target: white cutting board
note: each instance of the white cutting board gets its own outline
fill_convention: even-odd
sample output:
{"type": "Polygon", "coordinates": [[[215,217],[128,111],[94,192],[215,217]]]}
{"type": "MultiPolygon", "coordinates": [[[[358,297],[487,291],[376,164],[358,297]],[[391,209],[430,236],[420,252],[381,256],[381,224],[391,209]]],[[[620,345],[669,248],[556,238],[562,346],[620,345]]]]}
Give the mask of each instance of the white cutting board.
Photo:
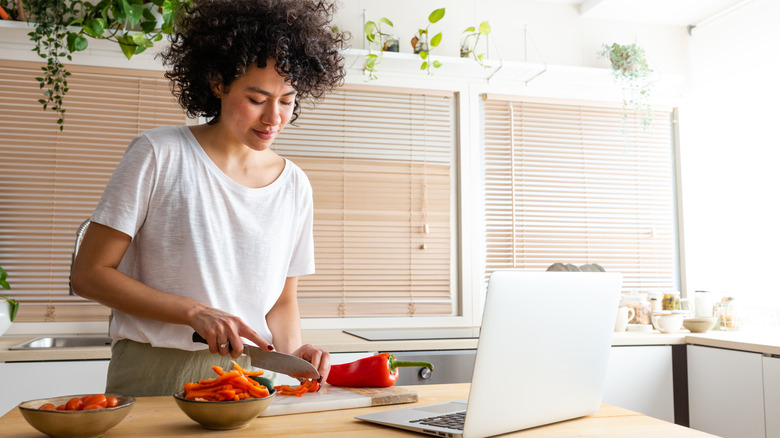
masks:
{"type": "Polygon", "coordinates": [[[402,387],[376,388],[350,388],[333,386],[325,384],[321,390],[315,393],[306,393],[300,397],[277,394],[269,406],[260,416],[271,416],[333,410],[416,402],[420,395],[415,391],[402,387]]]}

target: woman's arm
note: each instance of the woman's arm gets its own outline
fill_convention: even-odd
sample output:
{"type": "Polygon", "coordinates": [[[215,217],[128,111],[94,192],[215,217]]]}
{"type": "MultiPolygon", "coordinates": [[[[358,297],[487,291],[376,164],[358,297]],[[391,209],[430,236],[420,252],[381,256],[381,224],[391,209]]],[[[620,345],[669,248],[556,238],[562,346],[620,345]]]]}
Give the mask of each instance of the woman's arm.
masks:
{"type": "Polygon", "coordinates": [[[71,281],[74,291],[79,295],[120,311],[137,316],[175,324],[189,325],[209,342],[211,353],[230,354],[234,357],[241,355],[243,350],[242,336],[254,342],[259,346],[267,348],[269,344],[239,318],[189,298],[168,293],[152,288],[120,272],[117,268],[131,241],[131,237],[115,229],[93,222],[89,226],[80,246],[71,274],[71,281]],[[217,347],[228,341],[235,347],[231,353],[225,348],[217,347]]]}
{"type": "Polygon", "coordinates": [[[297,297],[297,277],[288,277],[286,281],[280,297],[266,316],[267,324],[273,335],[274,347],[281,352],[295,355],[312,363],[318,370],[323,379],[327,378],[330,368],[330,356],[328,352],[309,344],[302,345],[300,318],[297,297]]]}

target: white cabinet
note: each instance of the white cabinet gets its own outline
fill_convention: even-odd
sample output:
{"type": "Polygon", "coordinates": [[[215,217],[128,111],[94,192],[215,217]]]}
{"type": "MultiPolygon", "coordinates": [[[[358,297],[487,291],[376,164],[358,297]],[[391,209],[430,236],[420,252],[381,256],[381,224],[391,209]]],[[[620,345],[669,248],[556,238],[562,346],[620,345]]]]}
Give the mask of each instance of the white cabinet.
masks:
{"type": "Polygon", "coordinates": [[[34,399],[74,394],[99,393],[104,393],[109,360],[85,360],[82,361],[11,362],[0,363],[0,375],[2,375],[2,390],[0,390],[0,415],[4,415],[23,401],[34,399]]]}
{"type": "Polygon", "coordinates": [[[672,347],[667,345],[657,345],[655,346],[614,346],[611,350],[603,398],[603,402],[635,411],[656,418],[670,422],[674,422],[674,404],[672,354],[672,347]]]}
{"type": "Polygon", "coordinates": [[[764,397],[764,408],[766,423],[766,438],[780,438],[780,407],[780,358],[776,357],[763,357],[764,397]]]}
{"type": "Polygon", "coordinates": [[[689,415],[691,428],[706,432],[726,438],[765,438],[765,430],[763,364],[763,354],[692,345],[687,346],[688,371],[689,415]]]}

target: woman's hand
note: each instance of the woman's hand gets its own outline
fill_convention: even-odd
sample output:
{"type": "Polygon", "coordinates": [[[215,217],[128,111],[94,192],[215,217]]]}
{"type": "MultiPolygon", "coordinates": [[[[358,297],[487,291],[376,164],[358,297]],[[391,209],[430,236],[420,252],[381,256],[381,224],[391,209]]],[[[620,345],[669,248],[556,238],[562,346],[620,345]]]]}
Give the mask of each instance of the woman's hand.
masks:
{"type": "Polygon", "coordinates": [[[292,353],[292,355],[299,357],[311,363],[318,371],[321,377],[320,382],[324,382],[328,375],[330,370],[330,354],[326,351],[310,344],[304,344],[292,353]]]}
{"type": "Polygon", "coordinates": [[[243,352],[243,337],[254,343],[259,347],[270,351],[274,350],[273,346],[260,336],[240,318],[218,309],[202,305],[202,308],[198,309],[188,324],[208,342],[209,350],[212,354],[217,353],[224,356],[229,354],[234,358],[241,356],[243,352]],[[232,345],[232,351],[228,348],[232,345]]]}

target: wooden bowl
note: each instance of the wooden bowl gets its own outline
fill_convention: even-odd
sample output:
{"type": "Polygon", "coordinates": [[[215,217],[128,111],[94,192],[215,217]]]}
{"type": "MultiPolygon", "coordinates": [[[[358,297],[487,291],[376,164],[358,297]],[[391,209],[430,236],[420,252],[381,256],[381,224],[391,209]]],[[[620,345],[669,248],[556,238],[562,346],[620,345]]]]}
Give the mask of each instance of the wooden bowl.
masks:
{"type": "Polygon", "coordinates": [[[262,398],[252,398],[236,401],[201,401],[185,399],[183,391],[173,395],[178,407],[190,418],[206,429],[219,430],[239,429],[247,426],[251,421],[268,408],[276,392],[270,380],[260,377],[252,377],[269,389],[269,396],[262,398]]]}

